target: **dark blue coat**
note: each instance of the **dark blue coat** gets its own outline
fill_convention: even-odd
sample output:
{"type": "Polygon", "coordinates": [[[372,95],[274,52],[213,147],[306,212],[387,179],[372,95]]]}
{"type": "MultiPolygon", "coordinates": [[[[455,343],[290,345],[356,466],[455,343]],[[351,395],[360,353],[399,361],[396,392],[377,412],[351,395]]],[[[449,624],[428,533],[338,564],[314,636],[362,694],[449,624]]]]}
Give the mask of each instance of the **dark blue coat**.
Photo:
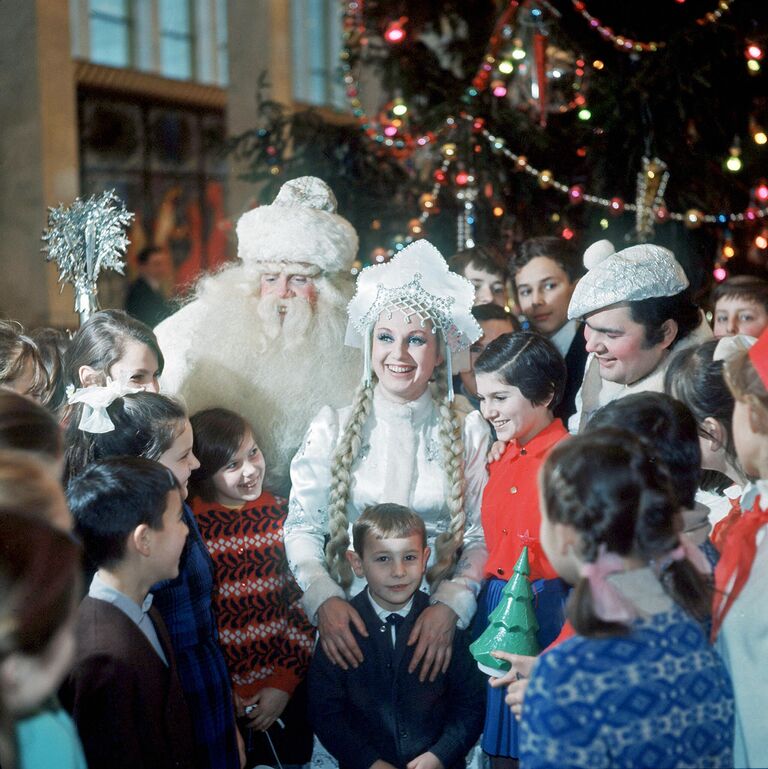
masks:
{"type": "Polygon", "coordinates": [[[418,682],[419,668],[411,675],[407,671],[415,646],[408,647],[406,643],[417,618],[428,605],[429,598],[420,591],[416,592],[411,610],[399,630],[396,646],[392,648],[390,626],[381,623],[371,605],[366,590],[351,599],[351,604],[361,615],[369,634],[368,638],[362,637],[352,628],[365,659],[358,668],[345,671],[333,664],[318,645],[311,664],[309,676],[310,719],[314,730],[323,745],[339,761],[340,769],[367,769],[379,758],[400,768],[425,751],[431,751],[440,759],[446,769],[458,769],[465,766],[465,757],[480,735],[484,719],[485,695],[485,677],[479,672],[467,649],[468,639],[464,632],[456,631],[452,659],[447,673],[438,675],[434,682],[418,682]]]}

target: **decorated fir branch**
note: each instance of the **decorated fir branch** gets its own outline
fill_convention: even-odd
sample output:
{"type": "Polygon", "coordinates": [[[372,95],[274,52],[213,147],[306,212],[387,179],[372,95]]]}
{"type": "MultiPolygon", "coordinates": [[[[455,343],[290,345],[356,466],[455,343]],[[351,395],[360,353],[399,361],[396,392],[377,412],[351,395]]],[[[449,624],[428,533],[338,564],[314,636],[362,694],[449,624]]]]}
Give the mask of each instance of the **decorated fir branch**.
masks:
{"type": "Polygon", "coordinates": [[[492,656],[491,651],[503,651],[513,654],[535,656],[540,651],[536,635],[539,628],[533,605],[533,594],[528,577],[530,573],[528,558],[528,548],[524,547],[515,565],[513,575],[503,589],[500,602],[490,615],[488,627],[469,648],[480,669],[491,676],[499,676],[509,670],[510,663],[492,656]]]}
{"type": "Polygon", "coordinates": [[[42,236],[47,261],[56,261],[59,272],[59,283],[71,282],[75,291],[75,311],[79,313],[81,325],[98,309],[97,294],[97,282],[101,269],[112,269],[123,275],[124,257],[129,241],[125,231],[135,215],[128,211],[112,189],[99,196],[94,195],[86,200],[78,198],[67,208],[63,204],[55,208],[49,208],[48,225],[42,236]]]}

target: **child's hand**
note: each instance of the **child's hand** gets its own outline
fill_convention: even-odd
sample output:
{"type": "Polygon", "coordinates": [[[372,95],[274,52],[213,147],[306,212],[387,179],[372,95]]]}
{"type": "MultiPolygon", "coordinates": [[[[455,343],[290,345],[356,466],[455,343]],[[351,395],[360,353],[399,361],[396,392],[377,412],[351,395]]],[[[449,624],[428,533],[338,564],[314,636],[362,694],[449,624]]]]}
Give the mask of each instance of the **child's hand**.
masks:
{"type": "Polygon", "coordinates": [[[522,678],[529,678],[533,665],[537,658],[533,656],[518,655],[498,650],[491,652],[492,656],[511,663],[511,668],[503,676],[497,677],[490,677],[489,682],[491,687],[496,688],[512,684],[522,678]]]}
{"type": "Polygon", "coordinates": [[[350,624],[354,624],[357,630],[364,636],[369,636],[364,623],[357,611],[346,601],[337,597],[332,597],[323,602],[317,612],[320,642],[325,653],[333,663],[339,666],[344,670],[348,670],[350,666],[356,669],[363,660],[363,655],[350,628],[350,624]]]}
{"type": "Polygon", "coordinates": [[[290,699],[290,695],[282,690],[270,687],[266,687],[253,697],[245,700],[246,705],[253,708],[248,714],[250,727],[259,731],[264,731],[271,727],[283,712],[290,699]]]}
{"type": "Polygon", "coordinates": [[[518,721],[521,717],[525,694],[529,681],[531,671],[536,660],[536,656],[531,656],[512,654],[498,650],[490,653],[496,658],[505,660],[511,663],[511,669],[501,677],[490,679],[490,687],[497,688],[505,685],[508,686],[505,701],[518,721]]]}
{"type": "Polygon", "coordinates": [[[506,442],[496,440],[492,445],[488,453],[487,458],[487,463],[489,464],[499,460],[503,454],[506,448],[507,444],[506,442]]]}
{"type": "Polygon", "coordinates": [[[453,639],[458,618],[457,614],[445,604],[439,603],[426,608],[417,619],[407,643],[408,647],[417,644],[408,669],[408,673],[413,673],[422,661],[419,677],[420,682],[424,682],[428,676],[430,681],[434,681],[439,673],[447,671],[451,660],[453,639]]]}
{"type": "Polygon", "coordinates": [[[428,751],[418,756],[406,764],[406,769],[444,769],[443,765],[436,755],[428,751]]]}
{"type": "Polygon", "coordinates": [[[507,693],[505,697],[505,702],[510,708],[516,719],[520,722],[523,708],[525,695],[530,679],[526,678],[521,678],[508,686],[507,693]]]}

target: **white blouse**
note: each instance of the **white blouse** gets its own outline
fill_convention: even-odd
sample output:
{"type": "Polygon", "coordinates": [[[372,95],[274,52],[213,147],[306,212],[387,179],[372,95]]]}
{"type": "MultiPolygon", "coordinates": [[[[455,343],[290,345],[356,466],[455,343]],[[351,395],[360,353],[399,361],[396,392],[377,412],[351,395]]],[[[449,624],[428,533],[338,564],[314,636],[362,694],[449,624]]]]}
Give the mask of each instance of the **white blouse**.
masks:
{"type": "MultiPolygon", "coordinates": [[[[352,524],[367,506],[386,502],[403,504],[424,518],[433,560],[435,537],[449,528],[450,516],[446,505],[447,482],[439,436],[439,409],[429,389],[417,400],[404,404],[389,401],[381,387],[375,387],[371,411],[362,430],[361,448],[351,470],[353,476],[347,508],[351,534],[352,524]]],[[[288,516],[285,525],[285,544],[289,565],[304,595],[303,605],[308,616],[316,621],[317,608],[330,597],[347,597],[343,589],[330,577],[325,564],[324,548],[329,529],[328,510],[332,457],[351,412],[351,406],[336,409],[326,406],[315,417],[291,465],[291,489],[288,516]]],[[[489,427],[478,411],[465,416],[463,422],[466,527],[461,556],[451,580],[442,580],[432,597],[453,609],[459,617],[459,627],[467,627],[474,613],[487,556],[480,516],[482,494],[487,478],[486,458],[489,445],[489,427]]],[[[353,596],[365,586],[364,580],[356,577],[348,593],[353,596]]]]}

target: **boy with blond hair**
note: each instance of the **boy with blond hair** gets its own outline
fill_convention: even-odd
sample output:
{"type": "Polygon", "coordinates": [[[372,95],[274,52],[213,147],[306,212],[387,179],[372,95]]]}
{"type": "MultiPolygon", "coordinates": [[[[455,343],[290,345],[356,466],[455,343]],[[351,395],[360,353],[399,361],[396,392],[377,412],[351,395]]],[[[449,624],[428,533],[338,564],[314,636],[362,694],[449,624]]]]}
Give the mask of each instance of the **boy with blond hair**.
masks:
{"type": "Polygon", "coordinates": [[[484,680],[468,653],[467,639],[462,631],[456,631],[449,663],[434,679],[420,682],[418,676],[407,672],[414,648],[406,643],[419,615],[429,604],[429,597],[420,589],[430,553],[423,520],[406,507],[394,504],[380,504],[367,508],[353,526],[353,548],[346,554],[356,575],[365,578],[368,586],[350,601],[366,625],[366,635],[354,631],[364,659],[358,666],[345,670],[333,664],[318,645],[309,673],[310,721],[323,746],[339,761],[340,769],[458,769],[465,766],[465,756],[478,739],[484,719],[484,680]]]}

